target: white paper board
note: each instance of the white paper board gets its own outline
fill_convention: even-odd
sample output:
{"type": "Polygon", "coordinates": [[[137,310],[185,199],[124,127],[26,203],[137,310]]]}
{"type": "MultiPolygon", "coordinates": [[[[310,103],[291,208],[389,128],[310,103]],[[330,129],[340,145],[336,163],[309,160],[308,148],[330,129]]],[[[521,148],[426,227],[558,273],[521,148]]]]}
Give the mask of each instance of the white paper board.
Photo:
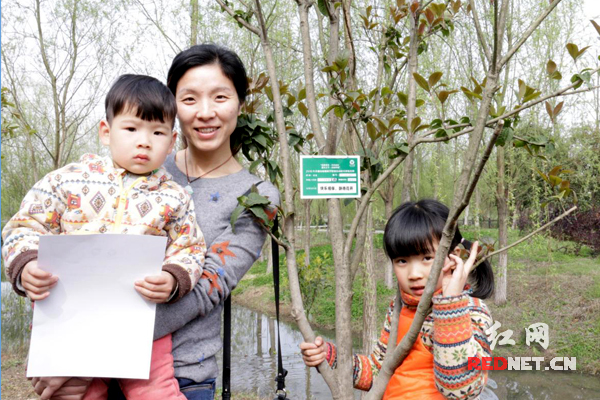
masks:
{"type": "Polygon", "coordinates": [[[166,237],[138,235],[107,234],[40,236],[38,266],[59,277],[58,284],[52,289],[48,298],[35,303],[27,376],[70,376],[148,379],[149,375],[155,313],[155,304],[146,301],[134,290],[134,282],[147,276],[159,274],[166,250],[166,237]]]}

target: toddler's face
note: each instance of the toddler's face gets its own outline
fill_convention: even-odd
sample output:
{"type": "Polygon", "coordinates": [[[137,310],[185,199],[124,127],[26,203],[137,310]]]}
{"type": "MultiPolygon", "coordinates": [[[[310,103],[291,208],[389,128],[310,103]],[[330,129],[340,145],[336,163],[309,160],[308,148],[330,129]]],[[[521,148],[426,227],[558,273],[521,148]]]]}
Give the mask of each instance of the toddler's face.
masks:
{"type": "MultiPolygon", "coordinates": [[[[416,255],[405,257],[399,257],[393,260],[394,271],[399,283],[400,289],[406,293],[419,297],[422,295],[430,273],[438,246],[438,242],[433,242],[433,251],[426,254],[416,255]]],[[[442,287],[442,272],[436,285],[436,291],[442,287]]]]}
{"type": "Polygon", "coordinates": [[[105,120],[100,123],[99,135],[103,144],[109,146],[112,158],[116,166],[126,169],[132,173],[141,175],[151,172],[162,165],[174,146],[176,137],[176,133],[172,131],[172,121],[159,122],[159,120],[149,121],[143,120],[135,115],[135,110],[130,110],[114,117],[110,126],[105,120]]]}

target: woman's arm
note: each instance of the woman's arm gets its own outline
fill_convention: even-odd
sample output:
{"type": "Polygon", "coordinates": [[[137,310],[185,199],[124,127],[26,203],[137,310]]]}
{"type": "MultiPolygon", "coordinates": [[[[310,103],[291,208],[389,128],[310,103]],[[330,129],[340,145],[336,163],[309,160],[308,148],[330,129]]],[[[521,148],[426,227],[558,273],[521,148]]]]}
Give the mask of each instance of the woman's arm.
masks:
{"type": "Polygon", "coordinates": [[[468,370],[468,357],[491,357],[490,345],[485,332],[492,324],[492,318],[486,305],[481,300],[464,293],[458,296],[445,297],[439,296],[433,298],[433,318],[434,322],[433,337],[433,351],[435,361],[434,366],[436,386],[441,394],[450,399],[465,400],[477,398],[487,383],[487,371],[472,369],[468,370]]]}
{"type": "MultiPolygon", "coordinates": [[[[266,237],[266,233],[259,223],[257,223],[251,213],[243,212],[235,223],[235,234],[230,226],[221,233],[208,247],[202,274],[199,281],[191,292],[173,304],[159,304],[157,307],[154,336],[155,340],[167,334],[175,332],[197,317],[205,316],[226,299],[239,281],[258,258],[266,237]]],[[[273,206],[279,206],[279,194],[275,187],[269,184],[263,184],[258,186],[260,194],[269,198],[273,206]]]]}

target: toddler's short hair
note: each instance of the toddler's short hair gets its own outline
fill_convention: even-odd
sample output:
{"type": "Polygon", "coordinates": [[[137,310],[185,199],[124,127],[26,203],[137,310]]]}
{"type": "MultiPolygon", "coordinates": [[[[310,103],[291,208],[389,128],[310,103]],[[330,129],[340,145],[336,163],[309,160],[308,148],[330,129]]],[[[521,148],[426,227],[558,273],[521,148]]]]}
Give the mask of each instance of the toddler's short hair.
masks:
{"type": "Polygon", "coordinates": [[[135,112],[137,118],[148,121],[154,121],[159,120],[160,122],[171,121],[174,127],[177,110],[176,102],[174,97],[170,90],[162,83],[158,80],[152,77],[144,75],[124,74],[119,77],[112,86],[107,95],[105,101],[106,119],[110,125],[114,117],[124,112],[130,111],[135,112]]]}

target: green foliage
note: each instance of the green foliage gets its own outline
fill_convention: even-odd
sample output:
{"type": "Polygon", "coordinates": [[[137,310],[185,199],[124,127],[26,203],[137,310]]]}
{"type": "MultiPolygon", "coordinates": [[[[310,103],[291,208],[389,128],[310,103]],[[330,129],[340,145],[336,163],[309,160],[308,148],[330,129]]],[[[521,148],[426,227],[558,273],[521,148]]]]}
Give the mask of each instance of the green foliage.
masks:
{"type": "Polygon", "coordinates": [[[333,262],[331,253],[325,251],[316,256],[311,251],[311,260],[307,266],[305,260],[306,256],[303,252],[298,254],[296,258],[301,292],[305,309],[309,318],[311,314],[311,310],[318,295],[324,289],[331,285],[333,269],[333,262]]]}

